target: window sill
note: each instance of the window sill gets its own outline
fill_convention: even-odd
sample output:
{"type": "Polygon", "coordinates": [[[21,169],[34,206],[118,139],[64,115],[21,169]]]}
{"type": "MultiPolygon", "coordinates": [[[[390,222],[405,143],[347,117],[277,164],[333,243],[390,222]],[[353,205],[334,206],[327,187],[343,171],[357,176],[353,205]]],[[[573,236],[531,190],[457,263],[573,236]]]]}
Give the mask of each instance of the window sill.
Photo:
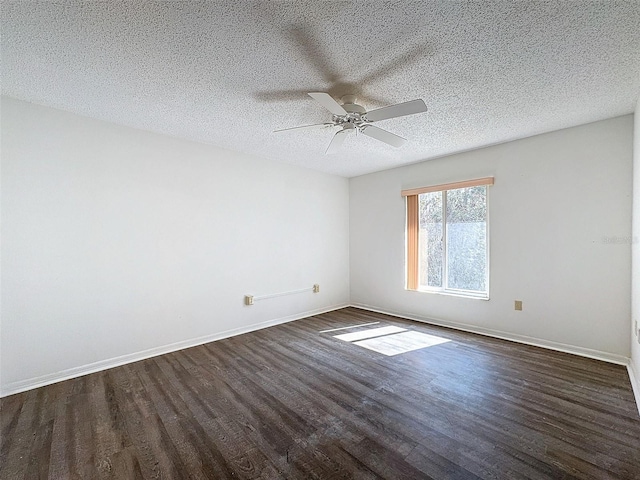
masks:
{"type": "Polygon", "coordinates": [[[459,292],[447,291],[438,290],[420,289],[412,290],[414,289],[405,289],[408,291],[412,292],[434,294],[438,295],[451,296],[461,298],[487,301],[491,298],[487,295],[477,294],[467,294],[459,292]]]}

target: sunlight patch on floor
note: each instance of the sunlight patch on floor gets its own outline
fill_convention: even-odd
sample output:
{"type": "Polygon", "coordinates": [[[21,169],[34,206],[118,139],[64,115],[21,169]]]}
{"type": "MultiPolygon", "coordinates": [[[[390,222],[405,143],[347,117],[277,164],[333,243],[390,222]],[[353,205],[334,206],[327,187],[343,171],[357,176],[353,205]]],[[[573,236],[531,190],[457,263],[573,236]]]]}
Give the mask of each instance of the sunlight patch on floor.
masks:
{"type": "Polygon", "coordinates": [[[437,345],[448,342],[451,340],[414,331],[407,331],[405,332],[353,342],[355,344],[388,356],[391,356],[407,352],[437,345]]]}
{"type": "Polygon", "coordinates": [[[372,328],[356,332],[334,335],[334,338],[349,342],[359,346],[388,356],[392,356],[449,342],[449,339],[410,330],[395,326],[384,326],[386,327],[372,328]]]}
{"type": "Polygon", "coordinates": [[[337,335],[333,336],[336,338],[345,341],[353,342],[359,340],[382,336],[406,331],[406,329],[394,326],[387,326],[384,327],[369,329],[361,331],[337,335]]]}

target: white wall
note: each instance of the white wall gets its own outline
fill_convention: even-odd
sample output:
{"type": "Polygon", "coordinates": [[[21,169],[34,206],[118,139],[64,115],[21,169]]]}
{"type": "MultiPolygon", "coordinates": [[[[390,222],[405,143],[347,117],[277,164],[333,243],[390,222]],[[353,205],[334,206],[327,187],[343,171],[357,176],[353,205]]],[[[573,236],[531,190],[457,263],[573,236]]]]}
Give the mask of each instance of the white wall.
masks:
{"type": "Polygon", "coordinates": [[[348,183],[347,179],[266,161],[204,145],[119,126],[2,97],[2,220],[1,389],[4,394],[96,369],[277,321],[345,305],[348,301],[348,183]],[[319,282],[321,294],[306,293],[266,300],[246,308],[242,297],[309,287],[319,282]]]}
{"type": "Polygon", "coordinates": [[[633,212],[632,275],[632,309],[631,344],[630,375],[634,390],[639,410],[640,412],[640,332],[636,332],[636,321],[640,326],[640,97],[635,108],[634,123],[633,162],[633,212]]]}
{"type": "Polygon", "coordinates": [[[629,355],[630,301],[630,266],[632,143],[633,116],[626,116],[350,179],[350,245],[351,303],[382,311],[448,324],[624,363],[629,355]],[[405,235],[405,203],[400,194],[401,189],[495,175],[495,185],[490,188],[490,301],[404,290],[405,235]],[[514,311],[515,299],[523,301],[523,312],[514,311]]]}

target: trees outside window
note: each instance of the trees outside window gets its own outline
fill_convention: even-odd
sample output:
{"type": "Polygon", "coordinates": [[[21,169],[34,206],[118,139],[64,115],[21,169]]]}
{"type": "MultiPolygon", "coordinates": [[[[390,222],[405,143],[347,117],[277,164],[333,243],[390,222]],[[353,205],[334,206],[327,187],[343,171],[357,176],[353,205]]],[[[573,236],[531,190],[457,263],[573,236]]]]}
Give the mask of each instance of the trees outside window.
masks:
{"type": "Polygon", "coordinates": [[[478,297],[488,297],[489,257],[487,203],[487,184],[459,188],[450,188],[411,195],[407,195],[407,244],[408,248],[407,261],[415,264],[407,267],[408,276],[407,288],[418,290],[447,292],[478,297]],[[409,236],[418,237],[412,242],[409,236]]]}

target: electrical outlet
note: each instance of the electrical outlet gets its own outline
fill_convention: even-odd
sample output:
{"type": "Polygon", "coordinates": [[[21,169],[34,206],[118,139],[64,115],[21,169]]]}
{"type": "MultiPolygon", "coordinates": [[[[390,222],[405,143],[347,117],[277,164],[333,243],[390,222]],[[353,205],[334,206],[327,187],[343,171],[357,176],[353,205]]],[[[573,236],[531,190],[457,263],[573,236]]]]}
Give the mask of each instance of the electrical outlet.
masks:
{"type": "Polygon", "coordinates": [[[253,301],[253,296],[251,295],[245,295],[244,300],[245,298],[245,305],[249,306],[254,304],[253,301]]]}
{"type": "Polygon", "coordinates": [[[315,293],[319,293],[320,289],[320,288],[319,284],[314,284],[313,288],[313,292],[315,293]]]}
{"type": "Polygon", "coordinates": [[[523,302],[520,300],[516,300],[515,303],[515,307],[514,305],[515,310],[520,311],[524,310],[523,309],[523,302]]]}

